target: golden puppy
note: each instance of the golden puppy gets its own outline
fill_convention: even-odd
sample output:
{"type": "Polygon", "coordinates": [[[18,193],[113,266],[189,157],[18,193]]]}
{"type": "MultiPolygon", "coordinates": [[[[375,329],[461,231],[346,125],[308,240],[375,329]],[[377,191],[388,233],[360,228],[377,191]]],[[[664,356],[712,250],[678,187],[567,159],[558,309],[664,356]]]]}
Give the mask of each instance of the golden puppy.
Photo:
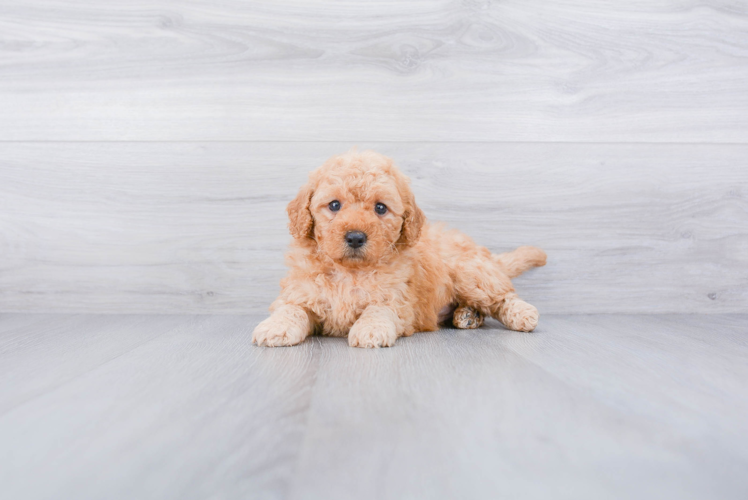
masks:
{"type": "Polygon", "coordinates": [[[262,346],[288,346],[298,344],[314,332],[335,336],[348,336],[349,346],[374,347],[392,346],[398,337],[437,329],[439,323],[450,319],[457,328],[477,328],[489,314],[514,331],[532,331],[538,323],[538,310],[517,296],[510,280],[530,268],[544,265],[547,257],[541,249],[525,246],[508,253],[493,254],[460,232],[427,224],[423,213],[416,205],[408,180],[388,158],[376,153],[352,151],[332,158],[310,174],[308,182],[288,206],[289,227],[294,239],[286,258],[290,272],[281,282],[281,294],[271,307],[272,315],[254,328],[253,341],[262,346]]]}

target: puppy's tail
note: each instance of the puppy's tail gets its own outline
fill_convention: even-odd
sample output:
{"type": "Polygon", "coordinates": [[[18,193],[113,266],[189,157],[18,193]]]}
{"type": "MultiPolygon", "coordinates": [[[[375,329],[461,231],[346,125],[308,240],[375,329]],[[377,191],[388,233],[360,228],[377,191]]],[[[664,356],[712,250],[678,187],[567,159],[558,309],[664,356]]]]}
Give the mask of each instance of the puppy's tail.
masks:
{"type": "Polygon", "coordinates": [[[514,278],[531,268],[545,266],[547,257],[545,252],[537,247],[529,246],[522,246],[512,251],[499,254],[492,254],[491,259],[499,265],[508,277],[514,278]]]}

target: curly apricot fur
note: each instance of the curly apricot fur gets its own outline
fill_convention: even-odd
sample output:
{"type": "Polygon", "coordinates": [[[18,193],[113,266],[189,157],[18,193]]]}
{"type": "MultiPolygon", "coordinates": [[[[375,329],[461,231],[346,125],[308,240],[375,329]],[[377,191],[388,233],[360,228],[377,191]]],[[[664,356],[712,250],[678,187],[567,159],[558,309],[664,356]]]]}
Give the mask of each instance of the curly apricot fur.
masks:
{"type": "Polygon", "coordinates": [[[424,214],[416,204],[408,180],[388,158],[372,151],[358,152],[354,150],[331,158],[310,174],[308,182],[288,206],[289,228],[294,239],[286,256],[289,273],[281,282],[282,293],[271,306],[272,315],[255,328],[252,341],[265,346],[297,345],[312,333],[347,337],[352,347],[390,347],[398,337],[437,329],[441,311],[455,311],[449,316],[460,329],[478,327],[484,316],[493,316],[508,328],[520,331],[532,331],[538,323],[537,309],[517,297],[510,279],[533,267],[545,265],[546,255],[541,249],[525,246],[504,254],[493,254],[458,231],[427,223],[424,214]],[[362,231],[368,238],[362,248],[354,249],[344,239],[349,231],[362,231]],[[381,202],[388,208],[385,214],[375,213],[374,206],[381,202]],[[328,207],[333,200],[340,201],[340,209],[334,212],[328,207]]]}

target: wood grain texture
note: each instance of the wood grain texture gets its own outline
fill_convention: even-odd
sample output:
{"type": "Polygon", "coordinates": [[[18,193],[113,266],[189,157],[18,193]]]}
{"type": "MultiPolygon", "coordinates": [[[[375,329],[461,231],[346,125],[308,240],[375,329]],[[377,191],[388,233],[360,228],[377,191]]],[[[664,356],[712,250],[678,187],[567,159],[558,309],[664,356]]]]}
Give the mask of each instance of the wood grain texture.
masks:
{"type": "Polygon", "coordinates": [[[0,415],[17,405],[30,400],[138,347],[184,323],[183,316],[177,319],[167,316],[152,317],[124,316],[103,317],[83,315],[77,316],[46,315],[34,317],[34,322],[17,326],[12,324],[15,317],[0,319],[1,334],[0,339],[0,384],[4,389],[0,409],[0,415]],[[53,351],[48,348],[51,341],[55,347],[53,351]]]}
{"type": "Polygon", "coordinates": [[[220,1],[135,1],[5,0],[0,13],[0,140],[170,140],[479,141],[688,142],[745,143],[748,136],[748,10],[742,2],[674,0],[599,1],[454,1],[362,2],[351,0],[328,2],[220,1]]]}
{"type": "Polygon", "coordinates": [[[87,344],[87,348],[76,350],[80,364],[75,377],[67,377],[19,403],[18,394],[26,389],[0,382],[0,396],[5,410],[0,417],[0,494],[5,498],[162,498],[278,498],[283,494],[300,446],[315,370],[314,343],[283,352],[251,348],[250,326],[253,320],[245,317],[123,317],[108,316],[96,318],[57,318],[40,321],[35,349],[19,349],[8,352],[15,362],[10,372],[22,371],[30,380],[26,385],[38,386],[69,370],[62,362],[45,362],[66,351],[71,343],[87,344]],[[150,340],[112,357],[109,352],[126,341],[127,329],[134,336],[151,336],[150,340]],[[31,472],[42,474],[43,480],[31,480],[31,472]],[[35,365],[36,371],[25,370],[22,366],[35,365]]]}
{"type": "Polygon", "coordinates": [[[251,345],[249,333],[261,316],[39,316],[0,314],[0,374],[15,373],[28,381],[24,388],[0,378],[0,491],[3,497],[25,500],[52,498],[96,499],[101,498],[179,499],[220,498],[317,499],[380,498],[743,499],[748,483],[744,471],[748,465],[748,336],[748,315],[547,315],[533,334],[506,331],[492,320],[478,330],[419,333],[383,350],[350,349],[343,339],[313,337],[294,348],[263,349],[251,345]],[[65,358],[73,345],[81,345],[75,376],[65,358]],[[32,398],[17,398],[34,386],[32,398]],[[62,374],[59,383],[47,383],[62,374]]]}
{"type": "Polygon", "coordinates": [[[305,499],[432,498],[740,498],[747,486],[742,471],[748,460],[744,444],[748,438],[748,402],[742,380],[748,373],[747,317],[659,316],[548,316],[533,335],[506,331],[493,322],[478,331],[442,331],[435,335],[417,334],[392,350],[369,352],[349,348],[341,338],[322,351],[297,478],[291,490],[291,498],[305,499]]]}
{"type": "MultiPolygon", "coordinates": [[[[305,180],[307,172],[331,155],[348,149],[349,143],[89,143],[5,144],[0,144],[0,310],[61,312],[262,313],[277,294],[279,281],[285,272],[282,255],[289,240],[285,206],[305,180]]],[[[417,201],[431,221],[445,221],[496,252],[533,243],[547,250],[550,264],[515,280],[519,293],[544,313],[595,312],[748,312],[748,145],[481,144],[361,143],[391,156],[411,177],[417,201]]]]}

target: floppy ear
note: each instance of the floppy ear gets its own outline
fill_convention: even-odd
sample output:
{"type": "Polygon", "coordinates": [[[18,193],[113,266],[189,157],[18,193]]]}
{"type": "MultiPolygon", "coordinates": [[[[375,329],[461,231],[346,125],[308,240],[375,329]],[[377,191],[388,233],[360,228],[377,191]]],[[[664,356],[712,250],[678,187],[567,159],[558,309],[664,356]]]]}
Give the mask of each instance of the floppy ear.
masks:
{"type": "Polygon", "coordinates": [[[415,203],[414,196],[409,192],[405,202],[405,210],[403,214],[403,223],[400,237],[397,242],[397,244],[408,246],[413,245],[418,239],[423,225],[425,221],[425,216],[421,209],[415,203]]]}
{"type": "Polygon", "coordinates": [[[310,209],[311,198],[313,194],[313,190],[310,183],[302,187],[295,199],[290,202],[287,207],[287,211],[289,218],[289,229],[292,236],[297,239],[302,239],[307,238],[314,239],[314,224],[310,209]]]}

